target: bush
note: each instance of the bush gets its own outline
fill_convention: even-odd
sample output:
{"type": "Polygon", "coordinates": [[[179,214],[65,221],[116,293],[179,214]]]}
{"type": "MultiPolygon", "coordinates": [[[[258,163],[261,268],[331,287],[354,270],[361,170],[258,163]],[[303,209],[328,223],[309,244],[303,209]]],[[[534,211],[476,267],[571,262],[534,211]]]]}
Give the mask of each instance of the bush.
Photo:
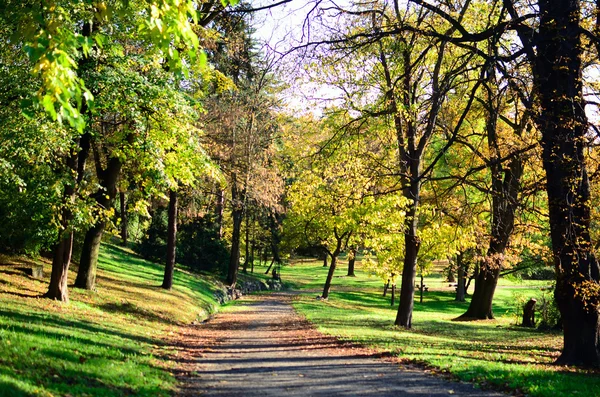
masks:
{"type": "Polygon", "coordinates": [[[218,227],[212,217],[205,216],[196,218],[190,222],[181,225],[178,237],[178,262],[183,264],[195,270],[223,271],[226,269],[230,255],[230,251],[222,240],[218,238],[218,227]]]}
{"type": "Polygon", "coordinates": [[[150,225],[147,231],[141,240],[138,250],[140,255],[146,259],[156,262],[163,263],[166,259],[167,232],[168,224],[168,212],[166,208],[160,207],[153,211],[150,225]]]}
{"type": "MultiPolygon", "coordinates": [[[[217,225],[210,216],[196,218],[178,226],[177,243],[177,262],[194,270],[223,271],[227,266],[230,253],[224,242],[218,238],[218,232],[217,225]]],[[[150,226],[139,246],[138,251],[144,258],[161,263],[166,260],[167,230],[168,224],[168,211],[164,208],[160,208],[154,211],[150,226]]]]}

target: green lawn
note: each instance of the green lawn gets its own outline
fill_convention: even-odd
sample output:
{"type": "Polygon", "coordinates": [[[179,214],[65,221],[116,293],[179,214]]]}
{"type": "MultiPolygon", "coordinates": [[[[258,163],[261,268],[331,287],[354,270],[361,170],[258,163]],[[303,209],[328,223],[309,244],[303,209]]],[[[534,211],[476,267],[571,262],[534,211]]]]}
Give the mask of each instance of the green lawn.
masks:
{"type": "MultiPolygon", "coordinates": [[[[175,387],[175,379],[169,372],[167,356],[174,351],[169,342],[173,340],[178,325],[206,317],[218,305],[211,294],[215,285],[183,271],[176,271],[173,291],[165,291],[160,288],[163,270],[162,266],[145,261],[130,252],[116,246],[104,245],[101,252],[98,276],[98,292],[70,289],[71,301],[66,304],[36,297],[46,292],[50,269],[49,263],[43,263],[47,278],[41,282],[26,275],[25,270],[31,263],[26,259],[0,257],[0,396],[7,396],[124,396],[128,395],[151,396],[171,395],[175,387]]],[[[71,283],[75,274],[71,271],[71,283]]]]}
{"type": "Polygon", "coordinates": [[[282,269],[282,279],[303,291],[294,303],[297,310],[315,324],[321,331],[392,353],[407,361],[416,362],[443,372],[448,372],[457,378],[501,389],[519,390],[531,396],[600,396],[600,372],[552,365],[559,354],[562,344],[562,334],[554,332],[541,332],[516,326],[516,300],[537,297],[548,293],[541,290],[548,282],[533,281],[521,282],[501,279],[494,301],[495,320],[468,322],[452,321],[466,310],[468,303],[454,302],[454,290],[438,273],[426,278],[424,283],[431,288],[425,293],[422,305],[416,298],[413,317],[413,329],[409,331],[393,326],[398,304],[391,308],[389,298],[382,296],[383,282],[362,272],[358,264],[357,277],[345,277],[346,267],[344,261],[339,266],[328,301],[315,300],[322,288],[327,271],[318,261],[294,261],[282,269]]]}

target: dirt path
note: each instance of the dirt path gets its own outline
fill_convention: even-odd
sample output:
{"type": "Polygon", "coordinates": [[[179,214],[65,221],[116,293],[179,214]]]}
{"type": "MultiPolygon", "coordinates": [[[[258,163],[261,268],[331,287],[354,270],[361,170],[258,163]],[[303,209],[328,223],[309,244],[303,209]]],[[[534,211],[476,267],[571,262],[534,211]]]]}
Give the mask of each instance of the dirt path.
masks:
{"type": "Polygon", "coordinates": [[[287,397],[306,396],[468,396],[502,396],[497,393],[479,390],[468,384],[451,382],[426,374],[422,371],[403,367],[370,350],[338,342],[335,338],[322,335],[296,314],[288,302],[290,297],[284,293],[275,295],[250,297],[230,311],[219,314],[204,324],[188,327],[179,342],[180,380],[182,384],[179,396],[283,396],[287,397]]]}

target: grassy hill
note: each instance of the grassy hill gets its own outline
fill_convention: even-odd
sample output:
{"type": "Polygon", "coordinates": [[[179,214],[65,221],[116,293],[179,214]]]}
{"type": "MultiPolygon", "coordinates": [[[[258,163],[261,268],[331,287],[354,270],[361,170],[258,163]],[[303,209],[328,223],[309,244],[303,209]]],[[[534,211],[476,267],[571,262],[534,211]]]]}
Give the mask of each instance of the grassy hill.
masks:
{"type": "MultiPolygon", "coordinates": [[[[170,395],[175,387],[175,379],[169,372],[167,357],[175,350],[169,341],[174,341],[178,325],[207,317],[218,306],[212,294],[217,284],[182,271],[176,271],[173,291],[160,289],[163,267],[141,259],[128,250],[113,245],[103,245],[100,256],[96,292],[70,289],[70,302],[66,304],[38,297],[46,291],[51,267],[49,262],[42,262],[46,276],[44,280],[37,280],[27,275],[27,269],[31,267],[32,261],[24,258],[0,257],[0,396],[124,396],[128,395],[149,396],[170,395]]],[[[70,283],[74,281],[75,271],[70,271],[70,283]]]]}

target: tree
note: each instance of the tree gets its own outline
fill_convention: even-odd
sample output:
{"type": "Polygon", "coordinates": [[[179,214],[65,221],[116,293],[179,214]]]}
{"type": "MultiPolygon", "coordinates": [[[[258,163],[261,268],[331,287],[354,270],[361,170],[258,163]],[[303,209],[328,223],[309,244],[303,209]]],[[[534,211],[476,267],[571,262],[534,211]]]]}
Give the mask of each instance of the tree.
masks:
{"type": "MultiPolygon", "coordinates": [[[[455,35],[443,34],[445,42],[453,42],[477,51],[474,44],[493,35],[517,33],[521,47],[505,56],[510,60],[521,56],[527,58],[533,79],[533,88],[537,106],[534,120],[541,134],[542,158],[545,172],[552,245],[557,281],[555,296],[564,323],[564,347],[558,363],[598,366],[600,362],[600,269],[592,248],[590,236],[590,189],[584,151],[588,128],[583,91],[582,73],[583,35],[595,44],[598,39],[594,32],[586,31],[581,15],[585,2],[564,0],[538,0],[531,8],[516,1],[502,1],[502,6],[508,15],[495,25],[476,33],[471,33],[439,6],[435,6],[420,0],[411,0],[416,4],[441,16],[456,26],[455,35]]],[[[440,33],[430,32],[439,37],[440,33]]]]}

